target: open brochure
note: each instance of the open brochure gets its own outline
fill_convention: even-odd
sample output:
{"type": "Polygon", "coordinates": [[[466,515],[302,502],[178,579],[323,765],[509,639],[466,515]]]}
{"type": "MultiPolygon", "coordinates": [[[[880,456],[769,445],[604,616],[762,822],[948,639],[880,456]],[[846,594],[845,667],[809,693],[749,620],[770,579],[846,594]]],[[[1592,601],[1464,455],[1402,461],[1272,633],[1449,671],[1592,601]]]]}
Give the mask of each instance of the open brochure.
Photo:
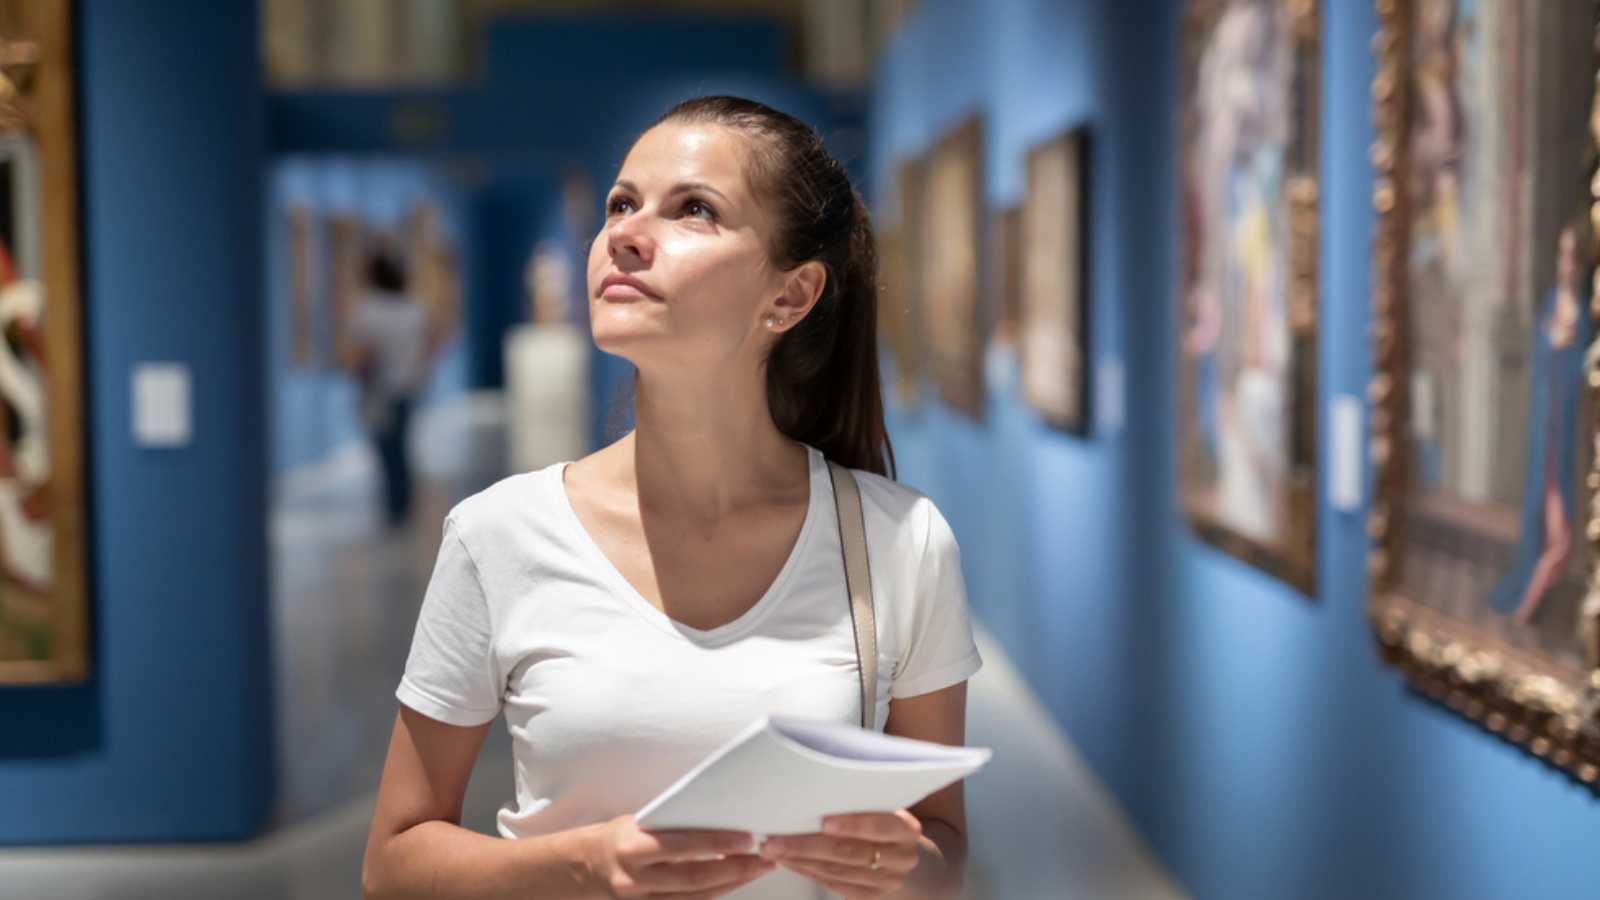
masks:
{"type": "Polygon", "coordinates": [[[930,794],[974,772],[991,758],[991,749],[958,747],[876,733],[851,725],[765,715],[736,735],[634,815],[640,827],[656,830],[687,828],[743,831],[758,835],[819,832],[823,817],[846,813],[892,811],[910,807],[930,794]]]}

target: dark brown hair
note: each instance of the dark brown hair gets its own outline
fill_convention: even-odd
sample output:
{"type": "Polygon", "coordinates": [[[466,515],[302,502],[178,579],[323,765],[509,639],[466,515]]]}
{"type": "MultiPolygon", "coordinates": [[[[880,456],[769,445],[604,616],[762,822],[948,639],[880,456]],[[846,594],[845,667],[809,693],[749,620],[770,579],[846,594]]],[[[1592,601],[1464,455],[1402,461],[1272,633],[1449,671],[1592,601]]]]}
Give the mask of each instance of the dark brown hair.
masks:
{"type": "Polygon", "coordinates": [[[877,247],[867,210],[842,166],[834,159],[815,130],[799,120],[755,101],[729,96],[707,96],[687,100],[670,109],[656,124],[671,122],[716,124],[743,132],[751,138],[745,173],[755,198],[774,214],[776,225],[767,252],[782,271],[815,259],[827,268],[826,282],[816,306],[798,325],[778,337],[766,362],[767,401],[775,424],[789,438],[812,445],[829,458],[846,466],[894,478],[894,454],[885,426],[877,350],[877,247]]]}

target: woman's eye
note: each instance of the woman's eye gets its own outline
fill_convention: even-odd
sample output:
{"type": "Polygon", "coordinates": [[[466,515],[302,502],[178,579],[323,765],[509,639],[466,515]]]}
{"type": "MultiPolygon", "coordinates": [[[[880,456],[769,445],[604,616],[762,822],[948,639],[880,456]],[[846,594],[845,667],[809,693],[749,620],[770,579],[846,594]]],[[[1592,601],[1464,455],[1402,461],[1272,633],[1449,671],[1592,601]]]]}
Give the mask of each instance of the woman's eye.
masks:
{"type": "Polygon", "coordinates": [[[608,215],[615,215],[620,214],[632,208],[632,201],[626,197],[615,197],[608,202],[606,211],[608,215]]]}
{"type": "Polygon", "coordinates": [[[715,211],[709,205],[704,202],[699,200],[691,199],[686,202],[683,208],[684,212],[692,216],[703,218],[709,220],[714,221],[716,216],[715,211]]]}

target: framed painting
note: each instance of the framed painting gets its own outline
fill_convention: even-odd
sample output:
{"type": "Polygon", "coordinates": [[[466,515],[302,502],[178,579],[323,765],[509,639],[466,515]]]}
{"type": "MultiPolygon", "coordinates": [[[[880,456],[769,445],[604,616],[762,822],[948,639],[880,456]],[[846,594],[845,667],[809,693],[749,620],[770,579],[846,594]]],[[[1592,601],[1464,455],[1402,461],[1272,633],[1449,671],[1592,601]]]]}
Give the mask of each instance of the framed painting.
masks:
{"type": "Polygon", "coordinates": [[[1204,539],[1309,595],[1315,592],[1316,505],[1318,134],[1318,9],[1315,0],[1190,0],[1184,11],[1180,90],[1181,292],[1179,297],[1178,446],[1181,503],[1192,528],[1204,539]]]}
{"type": "Polygon", "coordinates": [[[1021,301],[1023,253],[1021,233],[1022,207],[1018,204],[992,213],[990,223],[991,245],[995,264],[991,276],[991,282],[998,297],[997,318],[990,340],[998,345],[1015,348],[1018,344],[1022,305],[1021,301]]]}
{"type": "Polygon", "coordinates": [[[1087,132],[1080,127],[1030,149],[1026,159],[1026,181],[1020,227],[1021,299],[1019,345],[1022,393],[1026,402],[1051,426],[1085,437],[1089,430],[1089,365],[1086,242],[1086,180],[1088,145],[1087,132]]]}
{"type": "Polygon", "coordinates": [[[981,304],[980,267],[982,236],[982,161],[983,131],[981,119],[970,118],[938,140],[928,161],[926,213],[914,220],[921,235],[918,287],[934,371],[943,403],[979,421],[983,415],[983,350],[986,340],[981,304]]]}
{"type": "Polygon", "coordinates": [[[926,206],[926,163],[918,157],[900,161],[896,174],[895,204],[896,220],[890,228],[880,231],[879,250],[880,272],[879,325],[880,337],[890,348],[894,363],[894,395],[901,408],[914,409],[921,401],[921,381],[926,365],[919,305],[921,268],[924,256],[919,228],[926,206]]]}
{"type": "Polygon", "coordinates": [[[1371,386],[1373,482],[1370,618],[1381,653],[1422,692],[1595,788],[1600,782],[1600,584],[1594,574],[1600,528],[1600,459],[1595,412],[1600,373],[1595,272],[1600,249],[1600,189],[1595,162],[1600,120],[1595,42],[1600,26],[1593,0],[1380,0],[1375,110],[1374,380],[1371,386]]]}
{"type": "Polygon", "coordinates": [[[87,541],[84,460],[84,421],[77,174],[70,4],[61,0],[0,0],[0,336],[0,414],[6,426],[0,440],[0,684],[70,683],[89,675],[87,541]]]}

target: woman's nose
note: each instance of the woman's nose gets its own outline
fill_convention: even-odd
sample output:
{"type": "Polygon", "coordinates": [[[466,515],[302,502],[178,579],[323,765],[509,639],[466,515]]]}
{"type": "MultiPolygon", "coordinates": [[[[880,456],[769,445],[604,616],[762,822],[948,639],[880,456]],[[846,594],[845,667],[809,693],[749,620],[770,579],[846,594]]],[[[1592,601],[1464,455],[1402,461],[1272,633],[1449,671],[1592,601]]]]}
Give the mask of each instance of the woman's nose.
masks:
{"type": "Polygon", "coordinates": [[[617,221],[610,228],[607,235],[608,253],[614,258],[623,254],[631,254],[639,258],[641,262],[649,263],[653,252],[654,246],[641,213],[636,212],[617,221]]]}

